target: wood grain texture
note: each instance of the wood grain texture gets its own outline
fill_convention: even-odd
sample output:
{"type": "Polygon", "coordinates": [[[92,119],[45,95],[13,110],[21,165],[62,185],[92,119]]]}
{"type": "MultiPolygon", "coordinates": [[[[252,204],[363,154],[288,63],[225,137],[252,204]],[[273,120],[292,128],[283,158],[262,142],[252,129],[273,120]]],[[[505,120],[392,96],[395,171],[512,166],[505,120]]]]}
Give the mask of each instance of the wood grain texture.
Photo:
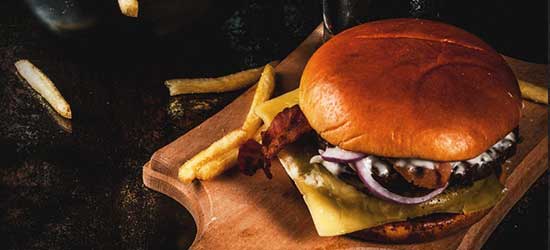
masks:
{"type": "MultiPolygon", "coordinates": [[[[217,114],[178,139],[157,151],[143,169],[143,180],[146,186],[172,197],[188,209],[197,223],[197,235],[191,249],[375,249],[460,249],[467,250],[480,248],[504,216],[548,166],[548,155],[547,110],[546,106],[525,102],[522,119],[520,123],[520,133],[523,140],[519,145],[517,154],[506,164],[506,187],[508,191],[502,199],[483,219],[466,230],[451,236],[427,243],[404,245],[385,245],[359,241],[346,237],[318,237],[307,208],[301,196],[278,162],[274,162],[272,169],[274,178],[269,181],[261,174],[250,177],[239,174],[236,170],[231,170],[215,180],[207,182],[194,182],[188,186],[177,181],[177,169],[186,160],[229,131],[240,126],[248,109],[252,94],[252,89],[245,93],[217,114]]],[[[320,26],[294,51],[276,68],[279,93],[296,88],[303,68],[308,59],[321,42],[322,30],[320,26]]],[[[538,73],[545,65],[525,66],[530,64],[513,59],[507,60],[514,69],[521,68],[521,73],[516,72],[519,78],[539,75],[533,82],[543,83],[548,74],[538,73]]]]}

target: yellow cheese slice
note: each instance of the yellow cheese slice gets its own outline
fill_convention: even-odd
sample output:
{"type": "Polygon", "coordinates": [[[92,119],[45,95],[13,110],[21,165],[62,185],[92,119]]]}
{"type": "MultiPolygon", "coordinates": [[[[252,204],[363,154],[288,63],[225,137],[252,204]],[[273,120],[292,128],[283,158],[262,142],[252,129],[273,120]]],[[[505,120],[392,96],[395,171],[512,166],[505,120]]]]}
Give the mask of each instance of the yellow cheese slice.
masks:
{"type": "Polygon", "coordinates": [[[291,107],[297,104],[299,100],[298,89],[294,90],[286,93],[278,97],[265,102],[259,105],[255,108],[255,112],[257,116],[261,118],[265,124],[270,124],[276,115],[281,112],[284,108],[291,107]]]}

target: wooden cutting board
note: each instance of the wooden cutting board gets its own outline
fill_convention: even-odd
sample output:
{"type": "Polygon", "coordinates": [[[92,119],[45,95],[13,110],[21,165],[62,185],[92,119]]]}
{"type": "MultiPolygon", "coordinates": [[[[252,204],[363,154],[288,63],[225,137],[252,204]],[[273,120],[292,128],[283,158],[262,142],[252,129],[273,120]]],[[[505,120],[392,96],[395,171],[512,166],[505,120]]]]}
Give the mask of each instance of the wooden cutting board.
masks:
{"type": "MultiPolygon", "coordinates": [[[[505,184],[508,191],[502,199],[482,220],[460,233],[441,239],[427,243],[404,245],[385,245],[359,241],[346,237],[318,237],[307,208],[300,194],[277,160],[273,164],[272,169],[274,178],[268,181],[261,172],[252,177],[241,175],[235,170],[230,171],[213,181],[203,182],[196,181],[188,185],[177,182],[177,168],[185,161],[231,130],[240,127],[248,110],[253,92],[251,88],[224,109],[191,131],[154,153],[151,159],[143,168],[143,181],[147,187],[165,194],[176,200],[188,209],[194,218],[197,225],[197,235],[191,249],[358,249],[440,249],[480,249],[493,230],[509,210],[520,198],[537,178],[548,168],[548,155],[547,106],[524,101],[523,116],[520,123],[520,133],[523,139],[516,154],[507,166],[508,177],[505,184]]],[[[318,28],[276,68],[279,93],[296,88],[304,66],[310,56],[321,43],[322,29],[318,28]]],[[[548,78],[546,65],[535,65],[512,59],[507,59],[516,72],[518,78],[545,83],[548,78]]]]}

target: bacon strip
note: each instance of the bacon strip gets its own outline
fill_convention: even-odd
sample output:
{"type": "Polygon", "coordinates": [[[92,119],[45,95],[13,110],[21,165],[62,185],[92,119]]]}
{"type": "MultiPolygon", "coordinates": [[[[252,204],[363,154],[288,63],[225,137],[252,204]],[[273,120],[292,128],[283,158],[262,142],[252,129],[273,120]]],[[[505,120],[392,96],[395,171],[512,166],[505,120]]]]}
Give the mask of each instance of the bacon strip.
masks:
{"type": "Polygon", "coordinates": [[[264,154],[268,159],[272,159],[274,157],[287,145],[294,142],[303,135],[313,130],[297,104],[289,108],[286,108],[276,116],[266,131],[262,133],[262,141],[264,154]]]}
{"type": "Polygon", "coordinates": [[[303,135],[313,130],[297,104],[289,108],[285,108],[281,113],[277,114],[267,130],[262,133],[262,145],[252,140],[248,141],[239,148],[238,162],[241,172],[247,175],[253,175],[259,169],[263,169],[267,177],[271,179],[272,175],[270,171],[270,165],[271,161],[285,146],[294,142],[303,135]]]}
{"type": "Polygon", "coordinates": [[[268,161],[265,157],[262,151],[262,145],[252,139],[250,139],[240,146],[237,160],[239,167],[240,171],[244,174],[250,176],[254,175],[258,169],[263,169],[267,177],[271,179],[272,175],[270,171],[268,166],[266,166],[266,162],[268,161]]]}

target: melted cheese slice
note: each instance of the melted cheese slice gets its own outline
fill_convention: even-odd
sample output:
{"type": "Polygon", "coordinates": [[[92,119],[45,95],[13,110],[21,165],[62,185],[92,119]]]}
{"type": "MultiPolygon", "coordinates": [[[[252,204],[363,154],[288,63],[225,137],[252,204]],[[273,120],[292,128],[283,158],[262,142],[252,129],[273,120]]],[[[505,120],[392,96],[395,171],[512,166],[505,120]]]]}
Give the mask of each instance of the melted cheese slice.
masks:
{"type": "Polygon", "coordinates": [[[259,105],[255,108],[255,112],[257,116],[261,118],[265,124],[270,124],[276,115],[281,112],[284,108],[291,107],[298,104],[299,100],[299,93],[298,88],[294,90],[286,93],[278,97],[265,102],[259,105]]]}

